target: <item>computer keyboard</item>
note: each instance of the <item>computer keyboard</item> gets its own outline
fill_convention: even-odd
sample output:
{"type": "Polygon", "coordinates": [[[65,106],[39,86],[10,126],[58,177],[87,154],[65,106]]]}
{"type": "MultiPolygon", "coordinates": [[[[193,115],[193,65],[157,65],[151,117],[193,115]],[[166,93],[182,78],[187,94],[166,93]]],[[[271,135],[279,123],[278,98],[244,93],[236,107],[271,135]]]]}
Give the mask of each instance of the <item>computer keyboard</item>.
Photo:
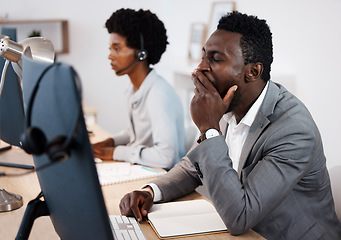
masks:
{"type": "Polygon", "coordinates": [[[114,236],[115,240],[147,240],[139,224],[135,218],[133,217],[129,217],[118,215],[109,215],[109,217],[114,236]]]}

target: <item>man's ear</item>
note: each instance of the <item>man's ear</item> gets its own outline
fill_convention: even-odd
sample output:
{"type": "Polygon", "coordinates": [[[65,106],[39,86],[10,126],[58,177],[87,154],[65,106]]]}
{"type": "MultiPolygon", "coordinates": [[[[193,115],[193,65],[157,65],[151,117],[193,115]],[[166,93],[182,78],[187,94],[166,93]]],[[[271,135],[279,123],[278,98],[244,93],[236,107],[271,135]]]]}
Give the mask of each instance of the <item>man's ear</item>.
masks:
{"type": "Polygon", "coordinates": [[[262,63],[258,62],[256,63],[251,63],[247,65],[247,69],[245,73],[246,74],[245,77],[246,81],[253,81],[259,78],[261,78],[261,75],[263,71],[263,67],[262,63]]]}

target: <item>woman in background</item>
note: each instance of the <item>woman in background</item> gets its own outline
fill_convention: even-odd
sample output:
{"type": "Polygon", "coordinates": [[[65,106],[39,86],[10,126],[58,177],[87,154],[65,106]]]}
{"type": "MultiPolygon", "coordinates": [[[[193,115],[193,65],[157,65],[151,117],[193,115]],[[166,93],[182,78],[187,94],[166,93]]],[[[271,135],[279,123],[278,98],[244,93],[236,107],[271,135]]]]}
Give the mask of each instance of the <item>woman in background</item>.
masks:
{"type": "Polygon", "coordinates": [[[185,153],[185,137],[183,108],[179,98],[172,86],[152,69],[150,65],[158,63],[168,44],[166,32],[163,22],[159,20],[157,16],[148,10],[119,9],[110,16],[105,25],[110,35],[110,51],[109,58],[112,68],[118,76],[128,75],[131,83],[126,91],[128,114],[128,128],[113,137],[92,145],[95,157],[105,160],[119,160],[167,169],[172,168],[182,157],[185,153]]]}

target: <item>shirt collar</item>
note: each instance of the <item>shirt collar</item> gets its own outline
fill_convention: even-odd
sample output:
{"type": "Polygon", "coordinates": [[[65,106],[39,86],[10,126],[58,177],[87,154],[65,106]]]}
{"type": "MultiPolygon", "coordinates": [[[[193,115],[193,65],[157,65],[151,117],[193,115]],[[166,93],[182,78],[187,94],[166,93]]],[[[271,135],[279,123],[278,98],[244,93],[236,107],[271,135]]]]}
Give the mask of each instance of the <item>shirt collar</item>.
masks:
{"type": "MultiPolygon", "coordinates": [[[[246,125],[250,127],[252,124],[254,120],[265,97],[266,93],[268,89],[269,82],[268,80],[260,95],[245,115],[240,122],[241,123],[246,125]]],[[[232,117],[234,117],[234,113],[230,112],[223,115],[224,120],[228,122],[230,124],[231,120],[232,122],[232,117]]]]}

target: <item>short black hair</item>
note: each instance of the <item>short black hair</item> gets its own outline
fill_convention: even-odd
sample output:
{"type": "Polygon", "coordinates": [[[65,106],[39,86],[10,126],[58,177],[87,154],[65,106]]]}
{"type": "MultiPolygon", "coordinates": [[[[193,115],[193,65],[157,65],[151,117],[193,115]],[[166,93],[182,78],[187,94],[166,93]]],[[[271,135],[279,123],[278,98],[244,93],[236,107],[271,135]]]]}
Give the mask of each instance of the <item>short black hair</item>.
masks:
{"type": "Polygon", "coordinates": [[[255,16],[244,14],[237,11],[232,12],[227,14],[221,18],[218,24],[217,29],[223,30],[231,32],[238,33],[242,35],[240,42],[241,47],[245,65],[249,63],[254,63],[258,62],[262,63],[264,68],[263,72],[261,76],[264,81],[268,81],[270,78],[271,65],[273,61],[273,53],[272,34],[268,25],[265,20],[259,19],[255,16]]]}
{"type": "Polygon", "coordinates": [[[166,30],[162,21],[160,21],[156,15],[148,10],[143,10],[141,9],[137,11],[132,9],[123,9],[123,8],[114,12],[108,20],[106,21],[105,26],[109,33],[117,33],[122,36],[126,38],[127,44],[129,47],[140,50],[141,48],[141,36],[142,34],[144,48],[148,53],[147,60],[149,64],[155,64],[159,62],[163,53],[165,52],[168,43],[167,39],[166,30]]]}

